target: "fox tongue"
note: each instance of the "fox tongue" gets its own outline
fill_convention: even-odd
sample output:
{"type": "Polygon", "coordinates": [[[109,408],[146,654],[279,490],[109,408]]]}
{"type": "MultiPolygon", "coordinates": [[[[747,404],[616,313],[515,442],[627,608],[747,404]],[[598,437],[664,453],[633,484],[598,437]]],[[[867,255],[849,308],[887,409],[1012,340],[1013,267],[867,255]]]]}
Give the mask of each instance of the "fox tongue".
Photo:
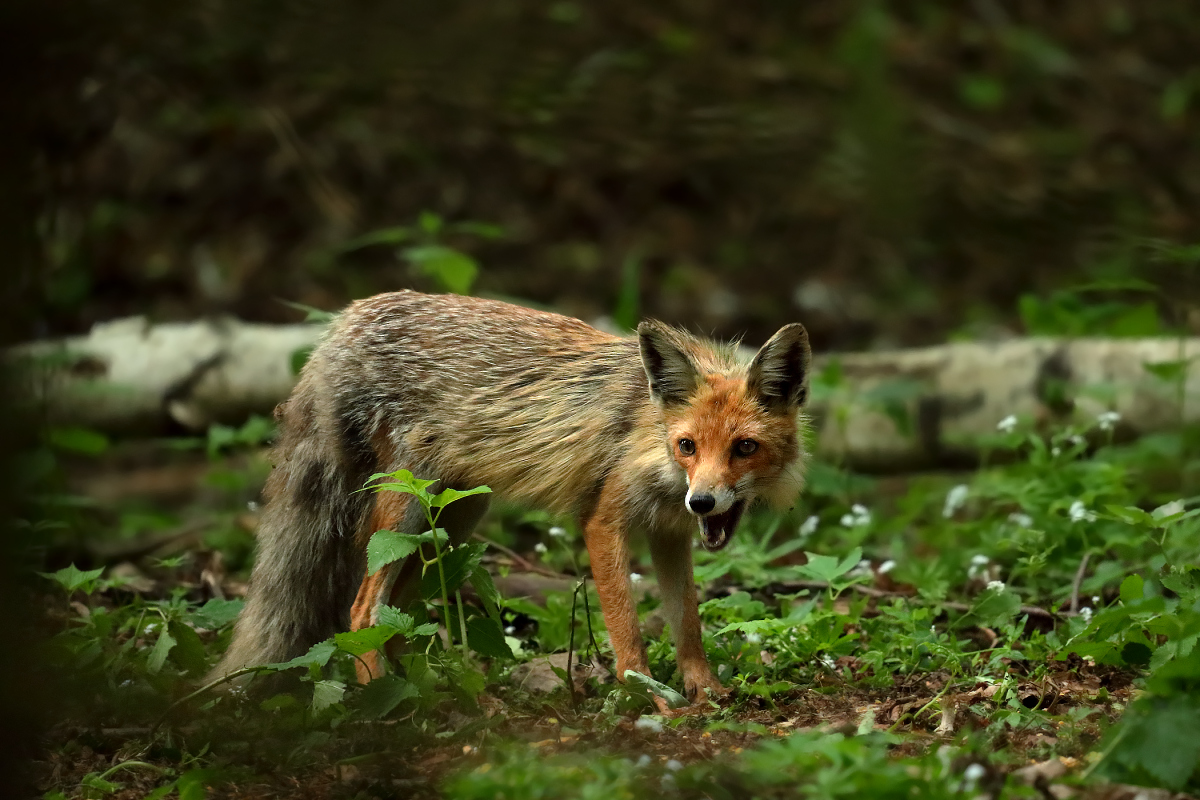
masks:
{"type": "Polygon", "coordinates": [[[729,541],[736,527],[741,515],[742,503],[737,501],[728,511],[718,514],[712,514],[699,518],[700,529],[703,535],[702,544],[709,551],[721,550],[729,541]]]}
{"type": "Polygon", "coordinates": [[[699,520],[701,531],[703,535],[703,544],[706,549],[713,551],[722,548],[728,539],[728,534],[721,524],[727,516],[726,514],[703,517],[699,520]]]}

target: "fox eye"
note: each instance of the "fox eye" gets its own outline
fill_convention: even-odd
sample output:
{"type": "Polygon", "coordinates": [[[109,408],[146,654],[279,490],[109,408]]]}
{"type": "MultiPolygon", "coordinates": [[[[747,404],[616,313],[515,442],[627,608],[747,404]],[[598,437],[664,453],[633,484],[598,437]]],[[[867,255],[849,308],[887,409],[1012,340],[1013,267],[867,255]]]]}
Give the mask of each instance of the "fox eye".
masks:
{"type": "Polygon", "coordinates": [[[679,440],[678,447],[681,454],[685,456],[690,456],[695,454],[696,448],[694,441],[690,439],[684,438],[679,440]]]}
{"type": "Polygon", "coordinates": [[[736,443],[734,449],[736,454],[740,456],[749,456],[757,451],[759,445],[755,440],[749,439],[742,439],[736,443]]]}

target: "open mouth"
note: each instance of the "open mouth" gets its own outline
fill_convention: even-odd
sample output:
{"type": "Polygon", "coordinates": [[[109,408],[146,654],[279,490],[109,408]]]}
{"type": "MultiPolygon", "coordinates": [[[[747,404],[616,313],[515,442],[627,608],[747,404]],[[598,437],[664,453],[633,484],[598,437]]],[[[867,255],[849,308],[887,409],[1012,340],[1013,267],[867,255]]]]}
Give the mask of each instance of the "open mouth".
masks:
{"type": "Polygon", "coordinates": [[[717,551],[725,547],[730,541],[742,514],[744,509],[744,501],[739,500],[734,503],[727,512],[712,514],[698,518],[704,548],[709,551],[717,551]]]}

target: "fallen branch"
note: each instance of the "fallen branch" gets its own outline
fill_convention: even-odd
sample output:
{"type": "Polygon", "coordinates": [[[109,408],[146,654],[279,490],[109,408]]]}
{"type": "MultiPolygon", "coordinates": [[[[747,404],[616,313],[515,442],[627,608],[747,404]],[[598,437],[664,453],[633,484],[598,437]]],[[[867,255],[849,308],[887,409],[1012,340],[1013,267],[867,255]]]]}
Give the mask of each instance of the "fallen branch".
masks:
{"type": "MultiPolygon", "coordinates": [[[[1031,338],[992,343],[957,342],[930,348],[882,352],[819,355],[814,362],[813,401],[809,410],[820,456],[868,472],[977,464],[983,438],[995,433],[998,421],[1014,414],[1040,428],[1052,423],[1093,427],[1098,413],[1113,410],[1121,415],[1115,434],[1124,439],[1200,421],[1200,403],[1183,404],[1181,398],[1200,396],[1200,370],[1169,368],[1200,360],[1200,338],[1092,339],[1031,338]]],[[[316,344],[324,328],[316,324],[264,325],[228,320],[152,325],[140,317],[97,325],[87,336],[24,345],[9,351],[9,358],[33,366],[27,373],[27,394],[39,404],[49,422],[123,433],[158,433],[180,427],[200,431],[213,422],[238,422],[251,413],[266,414],[289,394],[295,382],[296,355],[316,344]]]]}

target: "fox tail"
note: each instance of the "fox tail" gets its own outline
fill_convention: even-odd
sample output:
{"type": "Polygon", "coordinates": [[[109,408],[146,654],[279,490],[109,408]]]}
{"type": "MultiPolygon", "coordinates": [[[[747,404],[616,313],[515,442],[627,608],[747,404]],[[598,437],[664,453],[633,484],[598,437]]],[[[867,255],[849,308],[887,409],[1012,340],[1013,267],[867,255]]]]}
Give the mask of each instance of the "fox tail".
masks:
{"type": "Polygon", "coordinates": [[[347,465],[364,466],[364,452],[346,453],[344,437],[322,436],[310,404],[297,397],[276,411],[281,424],[281,439],[276,449],[276,465],[265,488],[266,503],[259,527],[257,553],[246,604],[236,624],[228,650],[208,678],[215,680],[247,666],[284,661],[302,655],[315,643],[348,628],[350,610],[365,568],[365,555],[356,544],[356,535],[374,503],[372,493],[357,492],[368,472],[347,465]]]}

